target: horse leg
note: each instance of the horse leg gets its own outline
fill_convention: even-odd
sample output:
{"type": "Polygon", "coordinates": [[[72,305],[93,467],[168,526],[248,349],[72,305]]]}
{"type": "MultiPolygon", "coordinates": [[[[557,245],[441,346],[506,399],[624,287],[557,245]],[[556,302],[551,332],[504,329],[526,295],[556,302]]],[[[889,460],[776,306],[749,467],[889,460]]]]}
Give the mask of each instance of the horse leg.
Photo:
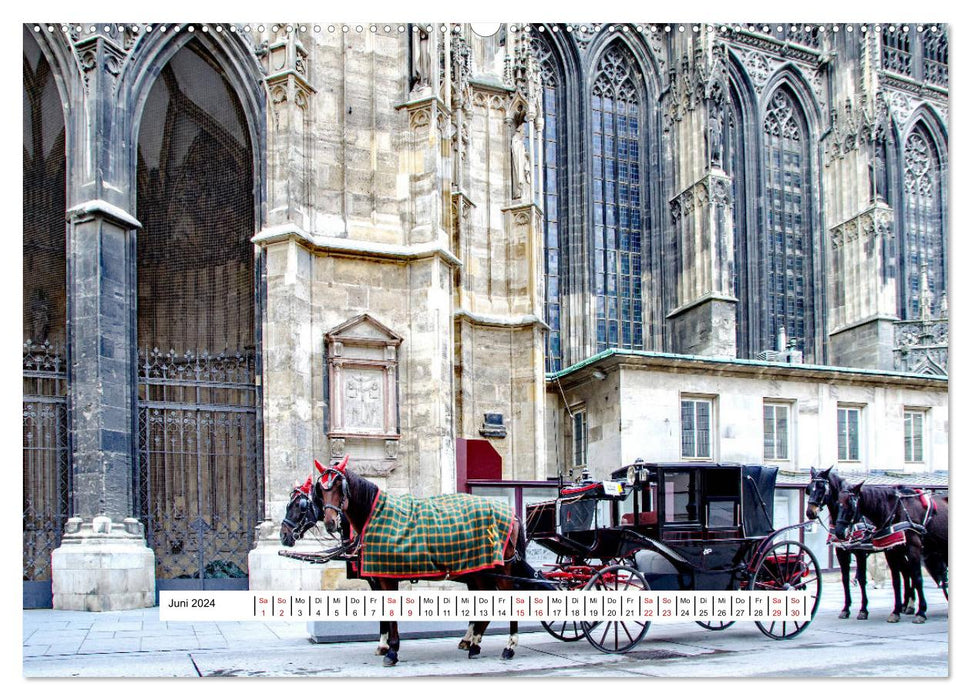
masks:
{"type": "Polygon", "coordinates": [[[900,621],[901,605],[901,578],[903,575],[902,564],[899,557],[893,548],[885,551],[885,555],[891,575],[891,579],[894,592],[894,608],[886,622],[895,623],[900,621]]]}
{"type": "MultiPolygon", "coordinates": [[[[375,653],[380,656],[384,656],[383,665],[387,667],[396,665],[398,661],[398,653],[400,646],[397,621],[380,621],[380,637],[378,646],[375,653]]],[[[383,592],[398,590],[398,581],[378,578],[370,581],[372,587],[383,592]]]]}
{"type": "Polygon", "coordinates": [[[844,606],[838,616],[838,619],[847,619],[849,616],[849,611],[852,603],[851,599],[850,582],[850,554],[847,550],[840,548],[836,548],[836,554],[838,563],[839,563],[844,594],[844,606]]]}
{"type": "Polygon", "coordinates": [[[518,621],[510,621],[510,635],[506,646],[503,650],[501,657],[502,660],[511,660],[515,654],[515,649],[518,645],[518,621]]]}
{"type": "Polygon", "coordinates": [[[472,623],[472,634],[469,641],[468,654],[469,659],[479,658],[481,652],[481,642],[485,631],[489,623],[488,621],[478,621],[472,623]]]}
{"type": "Polygon", "coordinates": [[[466,633],[465,634],[458,644],[458,649],[463,650],[469,650],[474,633],[475,622],[469,622],[466,633]]]}
{"type": "Polygon", "coordinates": [[[383,665],[387,667],[396,665],[398,661],[398,652],[400,648],[400,640],[398,630],[398,625],[397,621],[390,621],[388,624],[389,628],[388,645],[388,650],[383,661],[383,665]]]}
{"type": "Polygon", "coordinates": [[[375,651],[375,655],[380,656],[385,656],[390,648],[388,642],[390,627],[390,623],[387,621],[380,621],[379,625],[380,627],[380,636],[379,643],[375,651]]]}
{"type": "Polygon", "coordinates": [[[856,574],[857,582],[860,588],[861,600],[861,606],[857,618],[859,620],[864,620],[868,619],[868,600],[866,592],[867,578],[866,563],[867,555],[859,552],[856,556],[856,564],[857,572],[856,574]]]}
{"type": "MultiPolygon", "coordinates": [[[[912,567],[908,566],[905,569],[905,574],[903,580],[904,589],[903,596],[903,614],[912,616],[915,612],[915,592],[913,582],[913,578],[911,574],[912,567]]],[[[920,566],[918,562],[918,567],[920,566]]]]}
{"type": "Polygon", "coordinates": [[[917,600],[917,608],[913,622],[917,624],[923,624],[926,620],[927,604],[923,589],[923,585],[921,567],[921,543],[918,541],[909,547],[908,558],[909,567],[912,579],[913,589],[916,594],[917,600]]]}

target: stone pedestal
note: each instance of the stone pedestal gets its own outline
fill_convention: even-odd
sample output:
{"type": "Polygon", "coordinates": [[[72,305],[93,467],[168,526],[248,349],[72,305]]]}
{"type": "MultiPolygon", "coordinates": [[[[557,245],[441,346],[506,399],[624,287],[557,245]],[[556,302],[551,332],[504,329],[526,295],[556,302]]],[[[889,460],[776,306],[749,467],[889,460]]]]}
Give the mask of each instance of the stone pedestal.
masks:
{"type": "Polygon", "coordinates": [[[896,369],[894,365],[894,327],[896,319],[892,317],[874,317],[834,330],[830,335],[830,364],[841,366],[885,370],[896,369]]]}
{"type": "Polygon", "coordinates": [[[313,536],[312,530],[292,548],[286,548],[281,544],[279,536],[279,525],[265,520],[258,528],[257,546],[248,554],[249,590],[270,591],[317,591],[337,588],[337,581],[344,579],[345,563],[339,561],[326,564],[314,564],[282,556],[278,553],[282,550],[294,552],[310,553],[336,546],[337,542],[321,534],[322,541],[313,536]]]}
{"type": "Polygon", "coordinates": [[[54,609],[98,612],[155,607],[155,555],[146,545],[142,524],[133,518],[125,518],[122,523],[114,523],[107,516],[98,516],[87,524],[80,518],[69,518],[61,545],[52,552],[52,588],[54,609]]]}
{"type": "Polygon", "coordinates": [[[734,357],[736,353],[736,316],[737,300],[730,297],[719,297],[710,295],[698,301],[671,312],[668,316],[674,345],[679,353],[692,355],[718,357],[734,357]]]}

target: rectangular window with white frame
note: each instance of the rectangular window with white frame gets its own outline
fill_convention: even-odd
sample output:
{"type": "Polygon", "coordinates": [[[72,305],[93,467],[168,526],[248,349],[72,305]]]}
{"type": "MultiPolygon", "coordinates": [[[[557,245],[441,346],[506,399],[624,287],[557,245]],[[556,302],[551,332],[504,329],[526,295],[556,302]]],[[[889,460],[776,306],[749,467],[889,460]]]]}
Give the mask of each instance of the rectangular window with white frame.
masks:
{"type": "Polygon", "coordinates": [[[691,397],[683,397],[681,401],[681,448],[682,458],[693,459],[713,459],[713,447],[712,442],[714,418],[714,402],[711,398],[691,397]]]}
{"type": "Polygon", "coordinates": [[[587,462],[587,418],[585,408],[577,408],[573,410],[572,418],[573,444],[573,467],[579,467],[586,466],[587,462]]]}
{"type": "Polygon", "coordinates": [[[790,461],[790,440],[792,404],[788,402],[764,401],[763,409],[764,459],[768,461],[790,461]]]}
{"type": "Polygon", "coordinates": [[[838,406],[837,414],[838,461],[860,461],[860,441],[862,430],[863,408],[858,406],[838,406]]]}
{"type": "Polygon", "coordinates": [[[925,462],[924,443],[924,434],[926,422],[926,411],[918,409],[904,409],[904,461],[910,463],[921,463],[925,462]]]}

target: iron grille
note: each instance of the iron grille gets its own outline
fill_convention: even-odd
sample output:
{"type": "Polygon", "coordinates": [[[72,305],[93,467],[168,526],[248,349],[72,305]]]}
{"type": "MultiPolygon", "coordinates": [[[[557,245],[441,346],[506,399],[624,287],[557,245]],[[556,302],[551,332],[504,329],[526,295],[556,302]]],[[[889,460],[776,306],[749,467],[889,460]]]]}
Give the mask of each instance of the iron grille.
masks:
{"type": "Polygon", "coordinates": [[[69,513],[70,471],[68,465],[67,416],[67,383],[63,355],[48,342],[38,346],[29,341],[24,343],[23,368],[23,581],[47,581],[51,579],[51,553],[59,545],[69,513]]]}
{"type": "Polygon", "coordinates": [[[255,382],[255,356],[251,353],[209,355],[163,353],[156,349],[139,353],[139,419],[140,443],[137,492],[140,516],[146,524],[147,540],[156,555],[156,578],[161,579],[183,579],[242,578],[247,575],[247,560],[262,504],[258,430],[258,388],[255,382]]]}

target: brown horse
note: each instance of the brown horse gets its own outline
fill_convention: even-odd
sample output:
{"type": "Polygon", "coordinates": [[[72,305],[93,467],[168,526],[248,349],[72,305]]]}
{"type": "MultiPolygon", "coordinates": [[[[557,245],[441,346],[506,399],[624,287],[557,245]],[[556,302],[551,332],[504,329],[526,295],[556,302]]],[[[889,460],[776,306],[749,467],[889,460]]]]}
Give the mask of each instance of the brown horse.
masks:
{"type": "MultiPolygon", "coordinates": [[[[807,499],[806,517],[811,520],[819,518],[820,511],[825,508],[829,515],[830,531],[837,561],[840,567],[844,596],[844,606],[838,615],[839,619],[848,619],[852,605],[850,579],[851,557],[856,560],[856,580],[860,590],[861,601],[857,619],[862,620],[868,619],[868,605],[866,569],[866,562],[869,554],[877,554],[869,543],[855,544],[835,538],[834,528],[838,515],[838,501],[840,492],[849,486],[845,479],[839,476],[834,467],[819,471],[811,468],[811,480],[806,489],[807,499]]],[[[890,570],[908,571],[900,557],[905,555],[901,548],[897,547],[883,551],[890,570]]],[[[909,576],[903,576],[904,612],[911,615],[914,611],[914,597],[913,588],[909,576]]]]}
{"type": "Polygon", "coordinates": [[[947,597],[948,499],[904,487],[865,486],[861,483],[842,490],[839,495],[835,530],[838,537],[845,538],[850,526],[865,517],[876,525],[876,536],[896,529],[904,533],[905,542],[902,546],[906,554],[901,572],[891,563],[894,579],[895,607],[887,622],[898,622],[902,607],[898,576],[910,576],[918,601],[914,623],[925,623],[927,605],[923,590],[921,567],[922,560],[947,597]]]}
{"type": "MultiPolygon", "coordinates": [[[[281,527],[281,543],[289,547],[317,522],[322,520],[328,533],[339,534],[344,517],[356,533],[364,533],[364,545],[375,544],[367,542],[367,530],[379,489],[376,485],[350,470],[343,464],[324,469],[313,484],[294,490],[281,527]]],[[[468,585],[469,590],[509,590],[525,586],[533,587],[526,579],[536,579],[536,573],[525,561],[525,537],[519,520],[513,517],[511,521],[511,531],[502,548],[502,563],[477,570],[455,574],[442,570],[436,577],[424,574],[414,578],[449,579],[468,585]]],[[[380,639],[376,654],[384,656],[384,666],[392,666],[397,663],[400,644],[397,621],[380,621],[380,639]]],[[[459,649],[467,650],[470,659],[481,655],[481,640],[490,621],[470,622],[467,632],[459,644],[459,649]]],[[[364,577],[374,591],[396,591],[401,579],[410,577],[368,575],[364,571],[364,577]]],[[[510,620],[510,635],[501,656],[503,660],[513,659],[518,641],[518,623],[510,620]]],[[[463,496],[469,499],[481,499],[474,496],[463,496]]],[[[537,582],[536,587],[545,587],[537,582]]]]}

